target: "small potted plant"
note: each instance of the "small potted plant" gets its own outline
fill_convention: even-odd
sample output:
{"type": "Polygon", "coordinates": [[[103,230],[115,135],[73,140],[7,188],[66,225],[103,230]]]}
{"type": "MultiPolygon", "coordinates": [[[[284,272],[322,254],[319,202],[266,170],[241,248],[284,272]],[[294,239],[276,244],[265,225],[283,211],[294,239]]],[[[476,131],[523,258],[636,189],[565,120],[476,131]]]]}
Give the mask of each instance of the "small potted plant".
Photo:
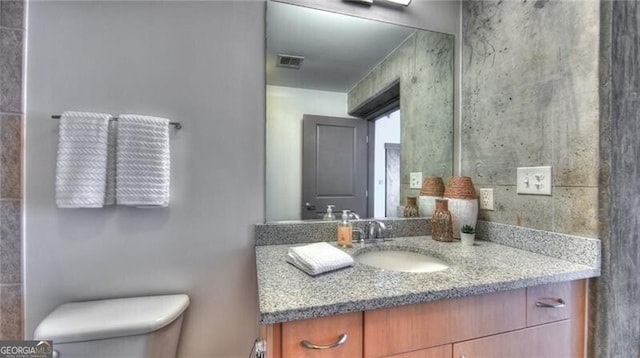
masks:
{"type": "Polygon", "coordinates": [[[473,246],[474,244],[475,234],[474,227],[470,225],[466,224],[461,227],[461,241],[463,245],[469,246],[473,246]]]}

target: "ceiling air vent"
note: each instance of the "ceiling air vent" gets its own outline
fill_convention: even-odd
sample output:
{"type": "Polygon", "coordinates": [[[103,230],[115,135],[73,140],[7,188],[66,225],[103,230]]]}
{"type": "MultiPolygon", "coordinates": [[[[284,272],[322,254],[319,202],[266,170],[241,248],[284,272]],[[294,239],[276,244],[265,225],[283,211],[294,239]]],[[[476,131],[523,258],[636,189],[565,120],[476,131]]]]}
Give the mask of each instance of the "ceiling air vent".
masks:
{"type": "Polygon", "coordinates": [[[296,69],[300,69],[302,64],[304,60],[304,57],[300,56],[296,56],[290,55],[279,54],[277,60],[277,65],[278,67],[282,67],[296,69]]]}

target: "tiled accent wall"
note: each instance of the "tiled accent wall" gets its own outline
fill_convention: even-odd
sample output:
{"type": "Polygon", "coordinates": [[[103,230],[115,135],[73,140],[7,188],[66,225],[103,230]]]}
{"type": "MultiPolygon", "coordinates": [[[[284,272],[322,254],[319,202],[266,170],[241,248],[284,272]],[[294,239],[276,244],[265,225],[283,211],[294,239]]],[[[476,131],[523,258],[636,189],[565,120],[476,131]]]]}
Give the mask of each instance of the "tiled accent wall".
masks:
{"type": "Polygon", "coordinates": [[[24,1],[0,0],[0,340],[23,339],[23,293],[22,270],[22,153],[23,105],[22,101],[23,75],[23,55],[25,32],[24,23],[24,1]]]}
{"type": "Polygon", "coordinates": [[[461,173],[472,177],[476,188],[494,188],[495,211],[481,210],[479,215],[482,220],[592,238],[598,238],[598,177],[599,107],[598,49],[599,43],[599,1],[545,1],[462,1],[462,52],[461,173]],[[517,195],[516,190],[516,167],[553,166],[553,196],[517,195]]]}

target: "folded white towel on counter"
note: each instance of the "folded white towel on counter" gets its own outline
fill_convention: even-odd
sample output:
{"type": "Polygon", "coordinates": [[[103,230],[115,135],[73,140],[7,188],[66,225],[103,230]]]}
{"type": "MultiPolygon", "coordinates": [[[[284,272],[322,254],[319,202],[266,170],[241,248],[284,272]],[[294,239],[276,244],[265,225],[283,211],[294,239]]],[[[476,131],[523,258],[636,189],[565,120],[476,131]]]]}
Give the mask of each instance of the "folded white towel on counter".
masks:
{"type": "Polygon", "coordinates": [[[165,207],[169,205],[170,182],[169,119],[147,116],[126,114],[119,116],[116,153],[116,204],[144,207],[165,207]]]}
{"type": "Polygon", "coordinates": [[[110,114],[66,111],[61,116],[59,124],[56,170],[56,205],[61,208],[96,208],[103,207],[105,200],[106,177],[107,167],[107,149],[110,114]]]}
{"type": "Polygon", "coordinates": [[[286,260],[290,263],[312,276],[322,273],[354,265],[354,260],[349,254],[325,242],[322,242],[289,248],[286,260]]]}

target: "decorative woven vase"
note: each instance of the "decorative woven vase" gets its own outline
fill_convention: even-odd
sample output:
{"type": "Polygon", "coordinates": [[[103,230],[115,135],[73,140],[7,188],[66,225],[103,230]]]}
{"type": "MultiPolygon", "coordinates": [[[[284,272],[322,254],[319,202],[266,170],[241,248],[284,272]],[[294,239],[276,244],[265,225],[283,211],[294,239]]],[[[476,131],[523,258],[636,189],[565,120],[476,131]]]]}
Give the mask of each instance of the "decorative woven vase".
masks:
{"type": "Polygon", "coordinates": [[[424,179],[423,183],[418,200],[419,214],[422,217],[428,217],[432,216],[435,209],[435,200],[442,198],[444,191],[444,184],[442,178],[433,176],[429,176],[424,179]]]}
{"type": "Polygon", "coordinates": [[[452,216],[448,209],[448,200],[444,199],[436,199],[436,208],[433,214],[431,221],[431,229],[432,233],[431,235],[434,240],[439,241],[449,242],[453,241],[452,220],[452,216]]]}
{"type": "Polygon", "coordinates": [[[418,215],[418,209],[416,197],[411,196],[407,196],[403,214],[404,217],[417,217],[418,215]]]}
{"type": "Polygon", "coordinates": [[[478,214],[478,201],[474,186],[470,177],[462,176],[455,176],[450,178],[445,188],[444,197],[449,200],[448,206],[452,216],[453,226],[453,234],[455,238],[460,238],[460,230],[463,225],[471,225],[475,230],[478,214]]]}

